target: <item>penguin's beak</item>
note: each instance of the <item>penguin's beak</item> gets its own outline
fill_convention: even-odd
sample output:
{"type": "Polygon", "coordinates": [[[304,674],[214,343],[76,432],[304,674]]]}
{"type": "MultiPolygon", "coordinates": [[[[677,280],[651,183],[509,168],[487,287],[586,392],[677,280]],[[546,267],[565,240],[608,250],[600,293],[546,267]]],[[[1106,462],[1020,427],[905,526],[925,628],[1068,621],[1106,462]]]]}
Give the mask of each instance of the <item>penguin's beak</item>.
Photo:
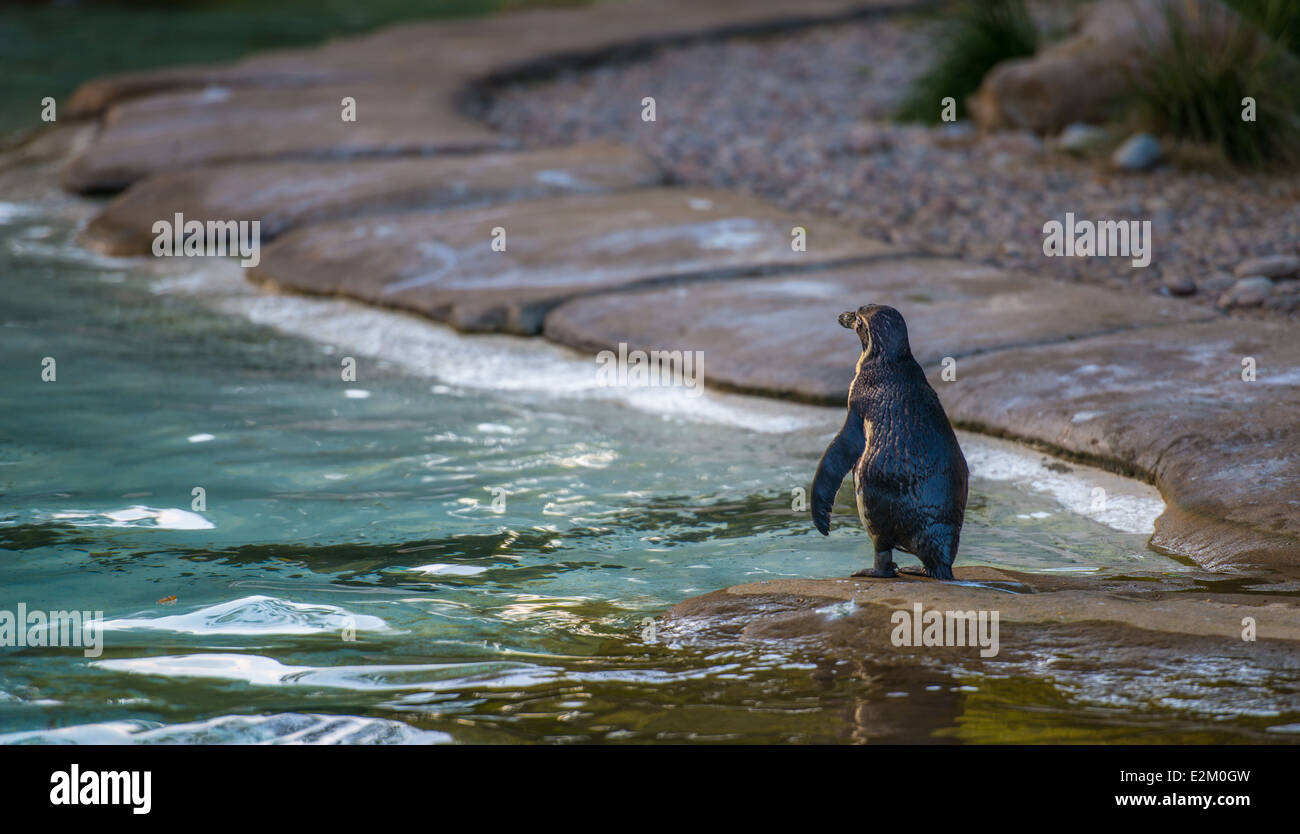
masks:
{"type": "Polygon", "coordinates": [[[838,317],[838,321],[841,326],[847,328],[852,329],[856,326],[857,315],[856,311],[848,311],[841,313],[838,317]]]}

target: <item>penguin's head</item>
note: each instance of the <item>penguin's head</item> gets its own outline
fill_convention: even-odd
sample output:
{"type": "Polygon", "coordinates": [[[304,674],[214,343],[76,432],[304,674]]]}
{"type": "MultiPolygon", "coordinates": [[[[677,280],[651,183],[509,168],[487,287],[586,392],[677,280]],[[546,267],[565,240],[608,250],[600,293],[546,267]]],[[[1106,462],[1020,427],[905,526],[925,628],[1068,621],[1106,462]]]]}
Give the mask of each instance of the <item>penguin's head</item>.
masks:
{"type": "Polygon", "coordinates": [[[911,355],[906,326],[903,317],[896,309],[885,305],[867,304],[854,311],[847,311],[839,315],[838,320],[841,326],[854,330],[860,338],[864,356],[868,358],[882,358],[887,361],[898,361],[911,355]]]}

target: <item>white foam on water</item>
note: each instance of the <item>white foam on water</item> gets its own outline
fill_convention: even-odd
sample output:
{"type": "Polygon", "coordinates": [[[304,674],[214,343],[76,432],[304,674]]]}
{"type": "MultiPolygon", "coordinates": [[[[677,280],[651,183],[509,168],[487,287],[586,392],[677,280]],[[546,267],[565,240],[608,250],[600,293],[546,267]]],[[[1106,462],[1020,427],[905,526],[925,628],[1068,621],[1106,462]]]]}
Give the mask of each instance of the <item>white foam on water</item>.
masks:
{"type": "MultiPolygon", "coordinates": [[[[1098,469],[1073,463],[1067,464],[1008,442],[962,432],[959,437],[972,477],[1014,483],[1050,497],[1071,513],[1092,519],[1120,532],[1148,535],[1154,532],[1154,521],[1164,512],[1165,504],[1154,487],[1098,469]]],[[[1027,514],[1029,518],[1042,518],[1042,513],[1027,514]]]]}
{"type": "MultiPolygon", "coordinates": [[[[820,428],[830,431],[842,421],[843,410],[709,391],[706,354],[703,393],[680,387],[606,387],[597,379],[595,360],[541,339],[499,335],[467,335],[422,318],[340,299],[262,294],[244,280],[243,272],[234,263],[210,262],[202,275],[154,282],[154,292],[185,294],[214,303],[219,310],[300,337],[391,361],[411,373],[465,389],[542,393],[573,398],[606,398],[667,419],[735,426],[761,433],[783,433],[820,428]]],[[[1126,533],[1150,534],[1165,505],[1154,487],[1093,468],[1070,463],[1070,473],[1047,468],[1043,455],[1008,442],[962,432],[960,439],[975,477],[1015,483],[1053,498],[1065,509],[1126,533]],[[1097,501],[1098,489],[1104,489],[1105,501],[1097,501]]]]}
{"type": "Polygon", "coordinates": [[[1294,724],[1276,725],[1270,726],[1266,728],[1267,732],[1277,733],[1300,734],[1300,723],[1292,723],[1294,724]]]}
{"type": "Polygon", "coordinates": [[[347,349],[349,354],[379,357],[398,365],[408,372],[467,389],[550,394],[572,398],[609,399],[670,419],[728,425],[763,433],[785,433],[821,425],[827,420],[826,410],[767,399],[709,391],[706,360],[703,392],[682,387],[608,387],[598,379],[595,359],[541,339],[499,335],[467,335],[419,317],[344,300],[260,293],[246,281],[234,263],[210,262],[201,266],[202,273],[168,277],[151,284],[154,293],[186,295],[212,304],[218,309],[294,336],[347,349]]]}
{"type": "Polygon", "coordinates": [[[341,666],[335,667],[292,666],[267,656],[231,653],[199,653],[195,654],[111,659],[92,661],[90,666],[118,672],[173,678],[189,678],[239,681],[259,686],[328,688],[358,691],[441,691],[468,687],[516,689],[554,682],[559,669],[509,661],[469,663],[341,666]]]}
{"type": "Polygon", "coordinates": [[[137,720],[107,722],[52,729],[1,734],[0,744],[42,743],[107,745],[136,744],[436,744],[452,742],[452,737],[445,732],[418,729],[398,721],[360,716],[281,713],[277,714],[221,716],[202,721],[169,725],[151,721],[137,720]]]}
{"type": "Polygon", "coordinates": [[[214,435],[207,433],[200,433],[189,436],[187,439],[189,443],[201,443],[210,441],[216,438],[214,435]]]}
{"type": "Polygon", "coordinates": [[[354,614],[338,606],[323,604],[303,604],[268,596],[255,595],[201,608],[188,613],[168,616],[122,618],[105,621],[102,628],[106,630],[158,630],[200,635],[300,635],[340,631],[346,627],[359,631],[385,631],[389,629],[383,619],[374,616],[354,614]]]}
{"type": "Polygon", "coordinates": [[[29,217],[38,216],[42,213],[38,207],[26,204],[7,202],[0,202],[0,224],[6,224],[11,223],[16,220],[29,217]]]}
{"type": "MultiPolygon", "coordinates": [[[[113,271],[119,271],[133,261],[144,263],[145,259],[126,259],[104,255],[81,247],[72,242],[61,241],[55,242],[48,239],[24,238],[10,238],[8,245],[9,251],[16,256],[44,261],[56,261],[100,268],[113,271]]],[[[0,218],[0,223],[12,222],[18,218],[14,217],[7,220],[0,218]]],[[[33,214],[46,215],[44,211],[36,210],[33,214]]]]}
{"type": "Polygon", "coordinates": [[[407,569],[410,571],[430,575],[457,576],[472,576],[486,572],[488,568],[480,566],[441,564],[436,563],[407,569]]]}
{"type": "Polygon", "coordinates": [[[173,508],[153,508],[141,505],[135,505],[128,508],[113,511],[73,510],[57,511],[43,515],[50,520],[59,521],[75,526],[126,527],[152,529],[191,530],[214,529],[215,524],[195,512],[173,508]]]}

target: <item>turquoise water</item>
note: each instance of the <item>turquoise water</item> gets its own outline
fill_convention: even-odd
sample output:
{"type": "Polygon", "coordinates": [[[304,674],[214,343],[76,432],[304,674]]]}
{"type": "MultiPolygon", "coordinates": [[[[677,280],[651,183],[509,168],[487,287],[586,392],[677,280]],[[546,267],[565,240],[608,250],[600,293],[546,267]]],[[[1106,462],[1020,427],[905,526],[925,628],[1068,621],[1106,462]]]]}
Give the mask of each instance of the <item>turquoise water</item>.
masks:
{"type": "MultiPolygon", "coordinates": [[[[1116,738],[1162,729],[1169,739],[1226,740],[1259,736],[1260,720],[1234,717],[1238,704],[1206,695],[1174,711],[1122,704],[1083,681],[976,680],[957,668],[832,668],[793,649],[761,645],[710,646],[668,641],[647,629],[649,619],[682,600],[734,584],[768,578],[845,576],[862,565],[869,549],[850,508],[841,508],[833,536],[821,538],[792,506],[791,490],[806,486],[839,413],[727,396],[595,390],[593,360],[537,341],[459,335],[415,319],[340,302],[259,296],[227,265],[99,259],[76,249],[71,223],[11,204],[0,215],[0,608],[102,610],[107,621],[102,657],[89,658],[78,648],[0,647],[0,741],[411,741],[415,742],[908,741],[954,738],[988,711],[1020,720],[999,739],[1116,738]],[[56,380],[41,381],[43,358],[56,359],[56,380]],[[340,378],[346,356],[356,358],[356,381],[340,378]]],[[[1034,456],[964,436],[975,479],[961,562],[1027,569],[1107,572],[1178,571],[1182,566],[1146,549],[1143,530],[1160,507],[1145,488],[1113,489],[1109,516],[1084,513],[1094,488],[1034,456]]],[[[1136,685],[1174,686],[1186,670],[1135,670],[1136,685]]]]}

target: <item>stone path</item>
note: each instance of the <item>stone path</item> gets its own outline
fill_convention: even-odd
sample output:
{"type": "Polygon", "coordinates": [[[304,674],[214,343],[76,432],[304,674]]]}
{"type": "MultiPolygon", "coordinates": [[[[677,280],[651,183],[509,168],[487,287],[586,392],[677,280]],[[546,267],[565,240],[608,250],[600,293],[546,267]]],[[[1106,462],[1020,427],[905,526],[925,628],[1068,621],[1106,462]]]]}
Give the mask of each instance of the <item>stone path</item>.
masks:
{"type": "Polygon", "coordinates": [[[1300,573],[1300,440],[1293,428],[1300,399],[1300,343],[1283,325],[1260,326],[1144,295],[1126,295],[913,254],[857,235],[822,218],[779,210],[743,192],[660,187],[660,175],[636,153],[608,146],[504,155],[512,140],[462,116],[457,101],[488,79],[710,34],[758,31],[918,5],[880,0],[806,0],[793,15],[783,0],[620,0],[577,9],[540,10],[467,21],[405,25],[311,49],[276,52],[229,64],[143,72],[90,82],[64,108],[99,123],[89,143],[69,142],[63,182],[76,192],[128,189],[86,229],[86,240],[107,253],[146,252],[153,222],[180,212],[193,219],[260,219],[272,238],[252,278],[299,291],[344,295],[419,312],[463,329],[535,333],[589,351],[626,341],[638,347],[706,350],[710,384],[818,402],[841,403],[857,353],[852,337],[835,324],[837,312],[869,301],[894,303],[908,319],[917,356],[931,369],[948,413],[959,424],[1040,444],[1154,480],[1170,504],[1153,541],[1206,567],[1265,566],[1300,573]],[[936,375],[944,356],[958,360],[953,382],[936,375]],[[356,98],[357,122],[343,121],[339,102],[356,98]],[[795,226],[807,230],[806,252],[791,246],[795,226]],[[1256,381],[1240,377],[1246,357],[1255,359],[1256,381]],[[499,229],[505,232],[505,251],[492,248],[499,229]]]}
{"type": "Polygon", "coordinates": [[[306,223],[372,214],[445,209],[575,193],[594,193],[661,184],[662,175],[643,153],[618,145],[596,142],[540,151],[351,160],[347,163],[286,161],[203,166],[157,174],[126,191],[88,225],[82,239],[87,245],[110,255],[149,255],[160,206],[173,208],[189,220],[221,220],[235,217],[260,221],[263,242],[306,223]]]}
{"type": "Polygon", "coordinates": [[[338,294],[419,312],[467,331],[496,330],[529,335],[540,331],[543,317],[554,305],[574,296],[663,280],[751,273],[774,267],[831,263],[890,254],[889,246],[861,239],[827,221],[807,230],[809,235],[826,241],[812,252],[793,251],[791,231],[801,221],[738,192],[660,188],[593,196],[585,195],[513,203],[468,210],[354,218],[307,226],[268,246],[252,278],[282,287],[320,294],[338,294]]]}
{"type": "Polygon", "coordinates": [[[196,166],[255,160],[315,159],[413,155],[500,149],[515,143],[457,113],[447,93],[430,91],[419,81],[382,84],[358,84],[290,89],[206,88],[202,90],[170,92],[124,102],[108,111],[96,142],[64,171],[64,186],[79,192],[116,191],[154,173],[191,169],[196,166]],[[344,121],[342,103],[347,96],[357,100],[357,121],[344,121]]]}
{"type": "MultiPolygon", "coordinates": [[[[1172,300],[1150,297],[1131,299],[1093,287],[1038,283],[988,267],[943,258],[894,258],[809,274],[786,273],[762,278],[683,286],[578,299],[562,305],[546,319],[545,336],[576,348],[598,351],[626,341],[631,349],[674,348],[703,350],[709,359],[709,384],[823,404],[843,405],[860,348],[856,337],[836,324],[837,313],[868,301],[896,306],[906,316],[917,361],[936,370],[946,356],[958,360],[958,383],[964,379],[965,357],[1027,345],[1038,345],[1123,330],[1206,318],[1205,313],[1172,300]],[[744,337],[737,339],[738,322],[744,337]]],[[[951,383],[937,386],[942,394],[951,383]]]]}

